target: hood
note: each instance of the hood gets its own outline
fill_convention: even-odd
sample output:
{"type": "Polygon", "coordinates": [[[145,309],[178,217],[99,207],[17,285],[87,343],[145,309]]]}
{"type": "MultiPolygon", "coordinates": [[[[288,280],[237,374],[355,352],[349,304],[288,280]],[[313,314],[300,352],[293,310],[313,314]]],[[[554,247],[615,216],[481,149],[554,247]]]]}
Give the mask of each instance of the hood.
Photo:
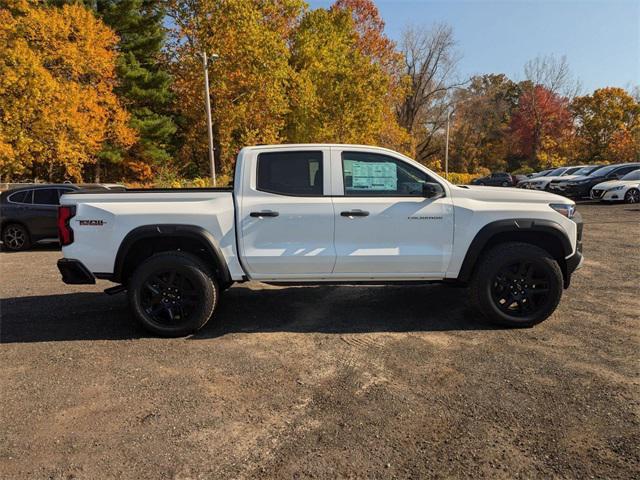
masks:
{"type": "Polygon", "coordinates": [[[570,176],[564,177],[560,178],[561,182],[565,180],[575,182],[573,181],[592,180],[599,178],[597,176],[581,175],[577,176],[571,176],[572,178],[569,178],[570,176]]]}
{"type": "Polygon", "coordinates": [[[593,188],[596,189],[603,189],[605,190],[617,186],[624,185],[622,186],[629,185],[635,185],[640,183],[640,180],[612,180],[596,184],[593,188]]]}
{"type": "Polygon", "coordinates": [[[573,176],[546,176],[544,177],[535,178],[531,179],[528,179],[527,182],[534,182],[538,181],[545,182],[549,182],[555,180],[562,180],[571,178],[573,176]]]}
{"type": "Polygon", "coordinates": [[[599,183],[593,186],[592,188],[597,189],[602,189],[606,190],[607,189],[615,186],[621,182],[618,180],[611,180],[605,182],[599,183]]]}
{"type": "Polygon", "coordinates": [[[480,201],[501,202],[509,203],[514,202],[547,203],[555,203],[572,204],[575,203],[562,196],[542,191],[536,190],[520,189],[505,187],[489,187],[471,185],[463,187],[451,186],[452,197],[475,199],[480,201]]]}

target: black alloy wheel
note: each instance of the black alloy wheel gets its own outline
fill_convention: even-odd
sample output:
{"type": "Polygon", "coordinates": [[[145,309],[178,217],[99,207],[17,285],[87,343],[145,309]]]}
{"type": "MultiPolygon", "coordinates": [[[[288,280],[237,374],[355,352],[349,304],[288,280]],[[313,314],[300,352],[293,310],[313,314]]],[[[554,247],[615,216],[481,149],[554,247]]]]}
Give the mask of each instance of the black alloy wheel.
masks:
{"type": "Polygon", "coordinates": [[[491,295],[496,307],[509,316],[521,318],[528,317],[535,314],[549,302],[549,286],[550,280],[548,270],[535,261],[527,261],[523,260],[503,266],[494,277],[491,288],[491,295]]]}
{"type": "Polygon", "coordinates": [[[174,326],[182,322],[187,322],[193,312],[198,300],[198,294],[192,280],[187,276],[174,270],[167,270],[157,272],[151,276],[143,283],[140,302],[144,311],[154,323],[163,326],[174,326]]]}
{"type": "Polygon", "coordinates": [[[130,305],[136,318],[144,328],[158,335],[170,337],[184,336],[193,333],[203,327],[212,316],[218,302],[219,288],[215,277],[204,261],[196,256],[182,251],[169,251],[153,255],[136,268],[127,285],[130,305]]]}
{"type": "Polygon", "coordinates": [[[469,295],[471,303],[480,314],[492,322],[513,327],[530,327],[545,320],[553,313],[560,301],[563,289],[563,273],[556,259],[547,251],[535,245],[521,242],[507,242],[496,245],[490,250],[482,254],[475,269],[469,285],[469,295]]]}

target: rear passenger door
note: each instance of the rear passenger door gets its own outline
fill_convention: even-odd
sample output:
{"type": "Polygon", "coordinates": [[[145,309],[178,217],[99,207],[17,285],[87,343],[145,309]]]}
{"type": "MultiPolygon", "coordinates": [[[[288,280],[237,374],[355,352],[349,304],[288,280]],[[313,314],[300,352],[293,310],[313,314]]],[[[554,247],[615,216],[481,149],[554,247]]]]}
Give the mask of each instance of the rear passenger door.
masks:
{"type": "Polygon", "coordinates": [[[333,269],[336,257],[334,245],[334,212],[330,195],[330,148],[311,147],[303,150],[283,149],[268,149],[251,152],[243,163],[244,170],[241,191],[237,198],[239,203],[239,239],[244,267],[252,278],[260,280],[303,280],[307,277],[316,279],[323,274],[329,275],[333,269]]]}

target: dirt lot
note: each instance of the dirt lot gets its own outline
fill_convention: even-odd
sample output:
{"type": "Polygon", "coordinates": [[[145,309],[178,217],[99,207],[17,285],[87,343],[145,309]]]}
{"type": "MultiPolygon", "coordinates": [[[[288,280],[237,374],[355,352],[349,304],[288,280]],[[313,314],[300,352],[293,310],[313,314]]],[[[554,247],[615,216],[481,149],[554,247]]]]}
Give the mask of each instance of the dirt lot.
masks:
{"type": "Polygon", "coordinates": [[[557,312],[541,326],[522,330],[497,329],[482,322],[465,304],[465,290],[441,286],[403,287],[324,287],[280,288],[251,284],[232,288],[223,299],[217,321],[195,337],[175,340],[151,338],[132,323],[123,294],[111,297],[100,293],[107,285],[69,287],[61,283],[54,263],[61,253],[46,249],[20,254],[1,253],[0,408],[0,478],[21,478],[315,478],[470,478],[636,478],[640,469],[640,347],[638,325],[640,306],[640,207],[584,205],[586,264],[576,275],[557,312]]]}

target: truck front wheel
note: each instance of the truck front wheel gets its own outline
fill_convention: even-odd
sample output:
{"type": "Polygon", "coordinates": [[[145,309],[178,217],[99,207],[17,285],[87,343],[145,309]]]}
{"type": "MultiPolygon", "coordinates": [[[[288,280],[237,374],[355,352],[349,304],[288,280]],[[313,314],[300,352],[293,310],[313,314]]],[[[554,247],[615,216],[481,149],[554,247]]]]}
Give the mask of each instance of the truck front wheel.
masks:
{"type": "Polygon", "coordinates": [[[219,291],[217,283],[202,260],[192,254],[176,251],[156,254],[146,260],[134,271],[128,286],[129,303],[138,321],[148,330],[161,336],[172,337],[184,336],[193,333],[203,327],[212,316],[218,301],[219,291]]]}
{"type": "Polygon", "coordinates": [[[561,298],[563,287],[563,276],[559,264],[546,250],[530,244],[517,242],[511,242],[498,245],[482,256],[472,278],[470,292],[472,302],[479,312],[489,320],[506,326],[530,327],[543,321],[553,313],[561,298]]]}

